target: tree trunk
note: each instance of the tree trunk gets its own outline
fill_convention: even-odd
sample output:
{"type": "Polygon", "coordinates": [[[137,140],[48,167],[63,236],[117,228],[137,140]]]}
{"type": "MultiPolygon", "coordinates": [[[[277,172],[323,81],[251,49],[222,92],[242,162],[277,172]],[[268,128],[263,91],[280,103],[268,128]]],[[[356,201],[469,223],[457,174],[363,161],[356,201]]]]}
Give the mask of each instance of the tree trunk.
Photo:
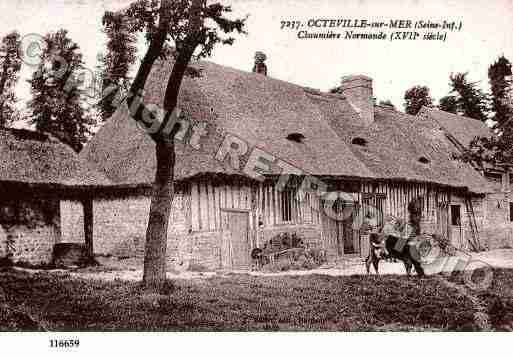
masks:
{"type": "MultiPolygon", "coordinates": [[[[174,171],[175,159],[174,136],[180,127],[175,123],[170,134],[164,134],[162,129],[166,128],[177,103],[180,87],[187,67],[199,42],[202,22],[200,16],[201,6],[205,0],[193,0],[190,9],[190,21],[192,25],[174,64],[166,89],[163,107],[166,113],[158,132],[151,136],[156,144],[156,156],[157,166],[150,209],[149,219],[146,236],[143,283],[148,291],[158,292],[165,282],[166,278],[166,256],[168,227],[174,193],[174,171]]],[[[154,59],[148,51],[149,60],[142,63],[131,90],[143,89],[154,59]]],[[[156,42],[161,49],[166,36],[156,42]]],[[[151,50],[151,54],[155,54],[155,50],[151,50]]]]}
{"type": "Polygon", "coordinates": [[[4,106],[5,98],[2,97],[6,95],[4,93],[5,87],[7,80],[7,75],[8,63],[7,60],[4,64],[1,76],[0,77],[0,128],[5,126],[7,121],[4,117],[4,106]]]}
{"type": "Polygon", "coordinates": [[[164,139],[156,142],[156,152],[157,168],[150,208],[149,221],[146,234],[143,283],[148,290],[153,291],[159,291],[166,279],[166,256],[168,227],[174,193],[174,171],[175,157],[174,144],[172,139],[164,139]]]}

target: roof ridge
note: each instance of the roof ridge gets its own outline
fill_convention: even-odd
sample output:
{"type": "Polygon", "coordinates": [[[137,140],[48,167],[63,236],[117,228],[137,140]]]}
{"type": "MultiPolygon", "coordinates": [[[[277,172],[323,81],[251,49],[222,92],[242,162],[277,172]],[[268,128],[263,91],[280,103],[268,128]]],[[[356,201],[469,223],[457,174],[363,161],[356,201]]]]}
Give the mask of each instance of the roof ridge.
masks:
{"type": "Polygon", "coordinates": [[[482,121],[481,120],[466,116],[442,110],[436,107],[430,107],[424,106],[421,108],[421,112],[425,107],[426,111],[436,111],[452,117],[457,117],[460,119],[464,119],[468,120],[477,121],[478,123],[482,123],[486,125],[486,123],[482,121]]]}

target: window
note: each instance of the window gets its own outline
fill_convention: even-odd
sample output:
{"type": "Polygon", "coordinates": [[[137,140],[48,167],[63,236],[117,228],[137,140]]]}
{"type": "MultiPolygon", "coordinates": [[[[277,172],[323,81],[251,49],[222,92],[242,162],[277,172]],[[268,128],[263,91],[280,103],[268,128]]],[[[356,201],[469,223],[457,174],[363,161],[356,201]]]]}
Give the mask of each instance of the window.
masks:
{"type": "Polygon", "coordinates": [[[365,146],[367,145],[367,141],[364,138],[358,137],[352,139],[352,144],[360,146],[365,146]]]}
{"type": "Polygon", "coordinates": [[[455,226],[459,226],[461,223],[461,216],[460,212],[461,206],[459,205],[451,205],[451,225],[455,226]]]}
{"type": "Polygon", "coordinates": [[[424,164],[428,164],[430,161],[429,159],[423,156],[418,159],[419,162],[424,164]]]}
{"type": "Polygon", "coordinates": [[[292,222],[293,220],[293,215],[295,199],[295,194],[294,190],[286,189],[281,192],[281,201],[280,205],[281,205],[282,212],[281,216],[282,222],[292,222]]]}
{"type": "Polygon", "coordinates": [[[510,222],[513,222],[513,202],[510,202],[509,204],[509,208],[510,214],[509,213],[510,222]]]}
{"type": "Polygon", "coordinates": [[[485,172],[485,178],[496,183],[502,183],[502,177],[500,174],[488,172],[485,172]]]}
{"type": "Polygon", "coordinates": [[[303,134],[299,133],[290,133],[286,138],[287,140],[299,143],[302,143],[305,138],[305,137],[303,134]]]}

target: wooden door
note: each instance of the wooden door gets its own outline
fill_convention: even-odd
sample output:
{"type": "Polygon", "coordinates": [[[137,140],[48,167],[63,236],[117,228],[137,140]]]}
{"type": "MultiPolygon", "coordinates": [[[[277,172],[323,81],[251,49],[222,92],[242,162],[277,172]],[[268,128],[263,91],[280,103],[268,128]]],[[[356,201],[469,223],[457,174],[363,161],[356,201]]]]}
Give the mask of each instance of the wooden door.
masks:
{"type": "Polygon", "coordinates": [[[338,225],[336,220],[327,215],[325,211],[321,211],[322,235],[323,241],[324,245],[323,245],[329,260],[334,260],[338,255],[339,250],[338,233],[338,225]]]}
{"type": "Polygon", "coordinates": [[[229,236],[225,239],[228,241],[227,245],[223,246],[223,256],[224,258],[223,263],[230,268],[233,269],[245,270],[250,268],[250,255],[249,232],[249,213],[241,211],[226,211],[227,221],[227,229],[229,232],[229,236]]]}
{"type": "Polygon", "coordinates": [[[444,238],[448,238],[449,240],[448,215],[448,205],[446,202],[442,202],[438,204],[437,213],[438,230],[439,234],[443,236],[444,238]]]}
{"type": "Polygon", "coordinates": [[[351,210],[355,207],[352,204],[351,207],[346,209],[347,213],[344,215],[348,217],[343,219],[343,235],[344,247],[343,245],[344,252],[340,254],[348,253],[348,254],[352,253],[356,253],[358,249],[357,242],[356,244],[354,240],[353,229],[353,218],[354,214],[351,210]]]}

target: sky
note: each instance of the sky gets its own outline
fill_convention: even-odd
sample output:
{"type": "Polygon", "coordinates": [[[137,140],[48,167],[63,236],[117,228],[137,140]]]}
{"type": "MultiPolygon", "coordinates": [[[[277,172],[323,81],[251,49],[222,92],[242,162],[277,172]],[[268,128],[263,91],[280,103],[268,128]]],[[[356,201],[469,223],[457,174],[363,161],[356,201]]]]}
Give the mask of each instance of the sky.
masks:
{"type": "MultiPolygon", "coordinates": [[[[487,68],[498,56],[503,55],[513,61],[513,0],[289,0],[221,0],[226,4],[231,4],[235,16],[249,15],[247,26],[248,35],[237,36],[235,44],[231,46],[218,46],[209,60],[224,65],[251,72],[255,51],[263,51],[267,56],[268,76],[324,91],[338,85],[342,76],[354,74],[364,74],[374,79],[374,95],[380,100],[390,99],[397,107],[402,108],[404,91],[415,85],[424,85],[429,87],[434,98],[439,99],[449,92],[449,75],[453,72],[469,72],[469,79],[479,81],[482,88],[488,92],[487,68]],[[462,28],[460,32],[449,33],[446,42],[432,40],[398,41],[327,39],[298,39],[296,31],[281,29],[281,21],[300,21],[306,25],[310,19],[365,19],[387,23],[394,19],[462,22],[462,28]]],[[[0,25],[0,35],[16,29],[23,35],[31,33],[43,34],[63,28],[67,29],[71,38],[80,45],[87,67],[95,69],[97,54],[104,51],[105,36],[102,32],[101,19],[104,11],[120,9],[131,1],[122,0],[0,0],[0,11],[2,18],[0,25]]],[[[18,95],[22,100],[29,99],[29,90],[26,82],[34,68],[24,64],[17,90],[18,95]]],[[[326,32],[330,29],[305,28],[311,32],[326,32]]],[[[331,29],[344,35],[346,29],[331,29]]],[[[138,56],[142,58],[144,48],[142,43],[138,56]]]]}

